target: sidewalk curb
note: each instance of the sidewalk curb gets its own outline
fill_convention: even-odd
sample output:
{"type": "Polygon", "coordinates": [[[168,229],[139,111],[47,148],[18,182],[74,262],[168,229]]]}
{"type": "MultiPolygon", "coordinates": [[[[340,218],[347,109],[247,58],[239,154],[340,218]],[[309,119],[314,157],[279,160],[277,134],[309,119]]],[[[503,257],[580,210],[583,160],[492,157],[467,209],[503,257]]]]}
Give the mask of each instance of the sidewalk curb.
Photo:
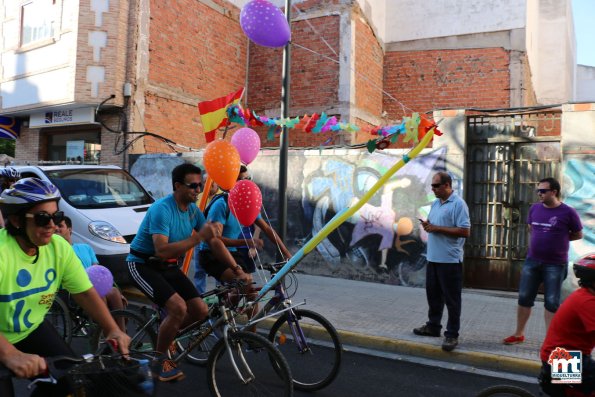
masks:
{"type": "Polygon", "coordinates": [[[542,364],[536,360],[529,360],[495,354],[480,352],[468,351],[458,348],[452,352],[446,352],[442,350],[440,346],[431,345],[407,340],[368,335],[342,330],[337,330],[344,345],[351,345],[386,352],[402,354],[421,357],[443,361],[457,363],[490,370],[502,371],[531,376],[538,376],[542,364]]]}

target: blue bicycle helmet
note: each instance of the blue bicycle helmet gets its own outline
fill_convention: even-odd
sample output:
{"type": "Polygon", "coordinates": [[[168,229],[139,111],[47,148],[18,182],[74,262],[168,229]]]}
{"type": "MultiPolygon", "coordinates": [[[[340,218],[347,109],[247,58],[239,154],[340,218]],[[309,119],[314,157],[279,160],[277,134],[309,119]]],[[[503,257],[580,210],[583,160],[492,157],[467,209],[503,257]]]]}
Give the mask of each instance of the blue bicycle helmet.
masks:
{"type": "Polygon", "coordinates": [[[4,177],[4,178],[17,180],[21,178],[20,172],[16,169],[12,167],[6,167],[0,170],[0,176],[4,177]]]}
{"type": "Polygon", "coordinates": [[[8,215],[17,213],[43,202],[54,201],[59,201],[61,197],[60,193],[56,186],[49,182],[36,178],[31,177],[18,180],[12,187],[3,191],[0,195],[0,209],[4,215],[8,215]]]}

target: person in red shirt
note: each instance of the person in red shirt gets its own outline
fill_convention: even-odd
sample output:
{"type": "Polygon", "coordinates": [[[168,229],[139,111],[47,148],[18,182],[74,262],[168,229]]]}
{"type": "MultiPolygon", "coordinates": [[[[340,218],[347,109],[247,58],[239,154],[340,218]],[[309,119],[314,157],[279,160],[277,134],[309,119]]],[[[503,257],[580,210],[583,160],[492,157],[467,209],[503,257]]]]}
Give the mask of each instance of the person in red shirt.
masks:
{"type": "Polygon", "coordinates": [[[553,317],[540,352],[540,357],[543,363],[540,378],[540,384],[544,392],[550,395],[564,395],[560,389],[566,388],[569,384],[551,384],[551,366],[549,362],[550,354],[558,347],[570,351],[582,351],[582,382],[572,386],[587,394],[595,391],[595,363],[590,356],[595,346],[595,253],[583,258],[573,267],[581,288],[571,294],[562,304],[553,317]]]}

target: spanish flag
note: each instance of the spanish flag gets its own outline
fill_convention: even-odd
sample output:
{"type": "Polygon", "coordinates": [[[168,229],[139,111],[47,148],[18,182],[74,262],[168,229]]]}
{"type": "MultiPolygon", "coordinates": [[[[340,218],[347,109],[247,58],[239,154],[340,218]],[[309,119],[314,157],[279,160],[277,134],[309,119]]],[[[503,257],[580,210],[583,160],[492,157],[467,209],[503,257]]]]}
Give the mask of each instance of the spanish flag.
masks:
{"type": "Polygon", "coordinates": [[[205,135],[206,142],[212,142],[215,138],[216,131],[219,127],[224,126],[227,121],[227,108],[231,105],[239,104],[244,91],[243,87],[235,92],[223,97],[208,101],[198,103],[199,111],[205,135]]]}

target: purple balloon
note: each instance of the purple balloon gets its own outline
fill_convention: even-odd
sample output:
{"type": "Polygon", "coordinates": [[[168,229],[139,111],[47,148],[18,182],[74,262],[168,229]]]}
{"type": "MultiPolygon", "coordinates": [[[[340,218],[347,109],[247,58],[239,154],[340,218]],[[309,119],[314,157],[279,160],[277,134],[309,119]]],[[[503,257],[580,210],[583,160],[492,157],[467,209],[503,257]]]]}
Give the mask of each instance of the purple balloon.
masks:
{"type": "Polygon", "coordinates": [[[253,130],[245,127],[237,130],[233,135],[231,139],[231,143],[237,150],[240,156],[241,161],[245,164],[248,165],[256,158],[259,152],[261,143],[259,135],[253,130]]]}
{"type": "Polygon", "coordinates": [[[112,274],[109,269],[103,266],[99,265],[93,265],[86,269],[89,278],[98,293],[102,298],[106,296],[113,286],[113,278],[112,274]]]}
{"type": "Polygon", "coordinates": [[[245,34],[254,42],[262,46],[275,48],[285,46],[291,38],[291,34],[288,22],[280,9],[276,7],[268,1],[264,0],[252,0],[243,7],[240,16],[240,24],[245,34]]]}

